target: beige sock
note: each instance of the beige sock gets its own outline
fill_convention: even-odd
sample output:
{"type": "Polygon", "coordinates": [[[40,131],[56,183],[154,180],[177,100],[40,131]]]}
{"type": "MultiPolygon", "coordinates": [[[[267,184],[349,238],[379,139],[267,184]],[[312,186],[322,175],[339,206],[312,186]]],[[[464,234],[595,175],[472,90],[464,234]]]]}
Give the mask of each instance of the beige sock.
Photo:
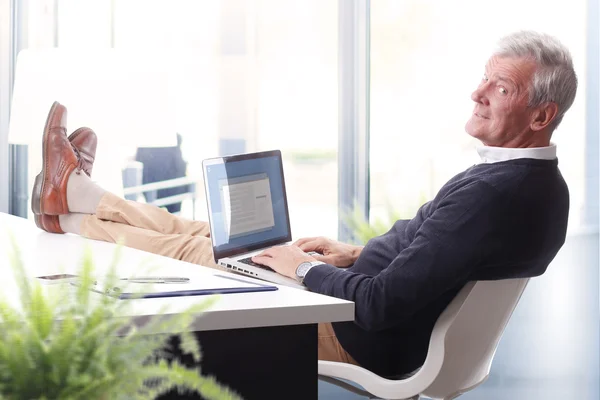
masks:
{"type": "Polygon", "coordinates": [[[105,190],[95,183],[84,173],[80,171],[74,170],[70,176],[67,185],[67,202],[69,211],[72,213],[95,214],[98,205],[102,197],[107,192],[105,190]]]}
{"type": "Polygon", "coordinates": [[[59,215],[59,223],[61,228],[64,232],[71,233],[79,235],[81,234],[81,225],[84,218],[87,214],[74,213],[69,213],[71,214],[59,215]]]}

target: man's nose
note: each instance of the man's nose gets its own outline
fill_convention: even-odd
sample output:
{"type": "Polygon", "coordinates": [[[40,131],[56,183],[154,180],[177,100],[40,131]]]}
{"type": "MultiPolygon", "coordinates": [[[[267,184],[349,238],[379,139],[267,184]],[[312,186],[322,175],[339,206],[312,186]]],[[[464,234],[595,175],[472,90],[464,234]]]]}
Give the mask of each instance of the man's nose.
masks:
{"type": "Polygon", "coordinates": [[[489,101],[486,95],[485,91],[486,85],[482,83],[476,90],[472,92],[471,99],[475,102],[485,105],[489,105],[489,101]]]}

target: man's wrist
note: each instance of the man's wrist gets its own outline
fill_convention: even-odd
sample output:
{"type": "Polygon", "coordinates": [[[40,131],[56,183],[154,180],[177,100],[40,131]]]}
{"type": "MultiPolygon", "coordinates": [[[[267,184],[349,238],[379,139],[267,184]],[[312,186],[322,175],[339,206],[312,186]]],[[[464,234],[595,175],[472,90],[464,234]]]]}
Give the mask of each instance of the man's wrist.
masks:
{"type": "Polygon", "coordinates": [[[325,262],[319,261],[308,261],[300,263],[296,269],[295,274],[296,279],[299,283],[303,283],[304,280],[309,271],[316,266],[326,264],[325,262]]]}
{"type": "Polygon", "coordinates": [[[355,262],[359,257],[361,253],[364,248],[364,246],[354,246],[352,254],[353,262],[355,262]]]}
{"type": "Polygon", "coordinates": [[[316,262],[312,262],[310,268],[309,267],[304,275],[304,279],[308,273],[315,267],[320,265],[324,265],[327,263],[320,261],[314,261],[316,262]]]}

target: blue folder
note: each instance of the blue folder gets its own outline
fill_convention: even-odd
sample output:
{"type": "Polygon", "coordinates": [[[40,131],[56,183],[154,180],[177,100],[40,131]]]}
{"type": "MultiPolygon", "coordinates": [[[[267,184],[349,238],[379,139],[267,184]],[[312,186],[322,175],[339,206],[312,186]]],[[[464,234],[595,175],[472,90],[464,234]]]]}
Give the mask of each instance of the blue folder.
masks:
{"type": "MultiPolygon", "coordinates": [[[[158,284],[139,286],[140,291],[122,292],[116,288],[104,290],[97,288],[92,288],[92,291],[107,295],[121,299],[160,298],[167,297],[190,296],[212,295],[219,294],[229,294],[273,291],[278,290],[278,287],[271,285],[253,282],[219,274],[213,276],[243,283],[248,286],[217,287],[213,288],[193,289],[185,289],[177,290],[178,284],[158,284]],[[155,289],[158,287],[170,290],[150,291],[143,291],[149,288],[155,289]]],[[[136,284],[130,284],[127,289],[134,288],[136,284]]]]}

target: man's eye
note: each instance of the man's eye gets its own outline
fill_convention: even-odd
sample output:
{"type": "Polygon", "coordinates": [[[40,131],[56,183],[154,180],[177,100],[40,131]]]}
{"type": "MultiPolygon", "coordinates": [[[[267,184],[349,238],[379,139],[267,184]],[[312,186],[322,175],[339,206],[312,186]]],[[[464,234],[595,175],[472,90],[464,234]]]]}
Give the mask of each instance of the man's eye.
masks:
{"type": "Polygon", "coordinates": [[[500,87],[499,89],[498,87],[498,92],[499,90],[500,94],[505,95],[508,93],[506,89],[502,87],[500,87]]]}
{"type": "Polygon", "coordinates": [[[488,80],[488,79],[487,75],[484,74],[482,78],[483,81],[487,82],[488,80]]]}

